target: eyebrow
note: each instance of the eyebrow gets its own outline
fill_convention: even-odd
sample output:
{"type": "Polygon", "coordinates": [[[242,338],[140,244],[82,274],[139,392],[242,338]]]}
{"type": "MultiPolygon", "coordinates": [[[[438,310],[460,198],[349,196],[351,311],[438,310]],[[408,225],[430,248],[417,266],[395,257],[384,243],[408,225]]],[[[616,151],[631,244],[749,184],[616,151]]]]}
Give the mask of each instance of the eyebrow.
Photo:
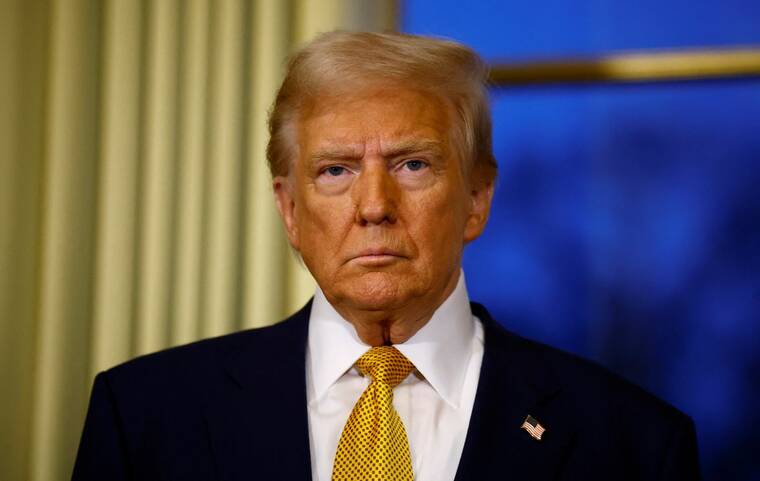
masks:
{"type": "Polygon", "coordinates": [[[443,145],[438,141],[419,139],[414,140],[402,141],[394,143],[386,147],[383,152],[383,156],[387,158],[392,158],[417,153],[428,152],[437,156],[441,156],[443,152],[443,145]]]}
{"type": "Polygon", "coordinates": [[[326,160],[358,160],[362,158],[362,153],[359,149],[355,149],[347,146],[333,145],[335,146],[329,146],[312,153],[309,159],[312,163],[315,163],[326,160]]]}
{"type": "MultiPolygon", "coordinates": [[[[384,158],[394,158],[411,154],[428,152],[435,156],[442,156],[443,148],[441,142],[432,140],[417,139],[394,142],[383,148],[382,154],[384,158]]],[[[356,148],[335,143],[334,145],[329,145],[312,153],[309,159],[313,164],[325,160],[340,160],[353,161],[360,160],[363,155],[362,149],[356,148]]]]}

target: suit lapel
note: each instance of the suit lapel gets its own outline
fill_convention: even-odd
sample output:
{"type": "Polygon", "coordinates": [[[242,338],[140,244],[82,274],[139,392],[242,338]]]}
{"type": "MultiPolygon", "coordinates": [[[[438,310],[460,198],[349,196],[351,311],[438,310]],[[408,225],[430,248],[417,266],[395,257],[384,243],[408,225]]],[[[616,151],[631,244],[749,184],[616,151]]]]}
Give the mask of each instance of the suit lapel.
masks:
{"type": "MultiPolygon", "coordinates": [[[[279,325],[244,336],[239,346],[223,362],[231,380],[224,389],[212,396],[205,410],[211,447],[220,481],[250,480],[253,472],[259,480],[311,480],[311,471],[305,379],[305,357],[310,304],[279,325]]],[[[559,384],[553,373],[527,346],[526,342],[502,329],[481,305],[473,304],[473,312],[483,322],[485,333],[485,349],[478,388],[465,444],[455,481],[503,479],[546,481],[557,478],[573,440],[572,421],[562,416],[559,384]],[[527,415],[531,415],[547,429],[540,442],[520,428],[527,415]]]]}
{"type": "Polygon", "coordinates": [[[213,396],[205,411],[211,445],[219,481],[231,481],[259,479],[276,480],[311,480],[305,380],[305,353],[310,303],[283,323],[263,330],[246,333],[240,345],[224,361],[226,371],[231,378],[224,390],[213,396]]]}
{"type": "Polygon", "coordinates": [[[558,401],[560,387],[554,375],[523,341],[500,327],[482,306],[473,303],[473,313],[483,322],[485,334],[485,348],[479,383],[464,449],[455,481],[502,479],[511,479],[543,481],[555,479],[561,470],[562,463],[572,442],[573,431],[569,420],[563,419],[558,401]],[[540,441],[534,439],[521,426],[527,415],[534,417],[546,430],[540,441]]]}

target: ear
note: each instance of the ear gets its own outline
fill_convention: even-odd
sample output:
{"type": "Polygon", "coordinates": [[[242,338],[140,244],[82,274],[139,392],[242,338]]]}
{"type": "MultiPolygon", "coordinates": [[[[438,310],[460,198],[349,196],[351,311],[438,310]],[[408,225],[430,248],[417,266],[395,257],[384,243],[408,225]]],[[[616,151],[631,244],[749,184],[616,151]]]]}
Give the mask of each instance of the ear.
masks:
{"type": "Polygon", "coordinates": [[[464,240],[465,244],[474,240],[482,234],[488,219],[494,190],[494,185],[493,180],[485,180],[479,179],[474,182],[470,193],[471,199],[470,211],[466,222],[464,234],[464,240]]]}
{"type": "Polygon", "coordinates": [[[300,244],[297,223],[295,217],[295,198],[293,194],[293,187],[292,178],[285,176],[278,176],[273,178],[273,189],[276,205],[283,222],[290,245],[296,250],[300,252],[300,244]]]}

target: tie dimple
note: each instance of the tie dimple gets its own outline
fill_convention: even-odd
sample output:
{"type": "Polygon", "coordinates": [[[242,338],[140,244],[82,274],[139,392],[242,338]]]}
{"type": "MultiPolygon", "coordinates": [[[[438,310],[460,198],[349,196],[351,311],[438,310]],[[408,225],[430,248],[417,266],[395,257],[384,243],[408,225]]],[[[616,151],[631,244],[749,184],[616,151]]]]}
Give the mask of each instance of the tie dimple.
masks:
{"type": "Polygon", "coordinates": [[[357,362],[357,366],[362,373],[371,377],[375,381],[385,384],[393,388],[405,379],[414,368],[414,366],[405,356],[394,347],[390,346],[379,346],[371,349],[364,354],[357,362]]]}
{"type": "Polygon", "coordinates": [[[379,481],[414,481],[408,441],[404,426],[392,404],[394,387],[404,380],[414,368],[413,364],[392,346],[382,346],[369,349],[355,364],[363,374],[371,377],[372,381],[356,403],[343,430],[334,461],[332,477],[333,481],[354,481],[358,480],[379,481]]]}

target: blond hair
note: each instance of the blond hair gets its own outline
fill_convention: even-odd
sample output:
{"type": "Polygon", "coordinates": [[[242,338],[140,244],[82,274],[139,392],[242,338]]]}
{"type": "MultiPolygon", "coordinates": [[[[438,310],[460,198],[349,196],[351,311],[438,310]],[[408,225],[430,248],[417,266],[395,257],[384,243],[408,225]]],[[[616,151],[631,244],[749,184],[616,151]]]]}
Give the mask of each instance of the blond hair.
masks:
{"type": "Polygon", "coordinates": [[[488,104],[487,85],[488,68],[474,51],[456,42],[412,35],[392,33],[346,32],[336,31],[321,35],[293,55],[288,62],[286,76],[279,90],[269,117],[270,140],[267,149],[267,158],[272,176],[287,175],[291,163],[298,155],[295,135],[298,116],[309,103],[325,93],[333,94],[344,89],[355,89],[380,83],[419,88],[437,95],[449,102],[455,113],[452,128],[463,166],[467,172],[476,172],[480,178],[493,182],[497,172],[497,165],[492,152],[490,108],[488,104]]]}

